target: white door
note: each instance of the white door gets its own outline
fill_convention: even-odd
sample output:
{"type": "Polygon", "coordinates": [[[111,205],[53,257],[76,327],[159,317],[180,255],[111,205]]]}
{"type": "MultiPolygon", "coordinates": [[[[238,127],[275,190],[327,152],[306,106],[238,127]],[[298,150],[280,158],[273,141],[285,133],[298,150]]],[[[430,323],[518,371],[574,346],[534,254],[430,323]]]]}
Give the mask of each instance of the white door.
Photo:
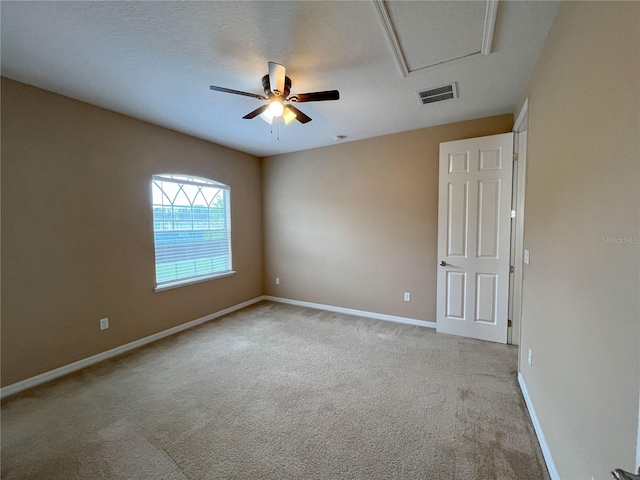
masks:
{"type": "Polygon", "coordinates": [[[437,331],[497,342],[506,343],[509,288],[510,227],[513,147],[513,133],[443,143],[440,144],[439,183],[437,303],[437,331]]]}

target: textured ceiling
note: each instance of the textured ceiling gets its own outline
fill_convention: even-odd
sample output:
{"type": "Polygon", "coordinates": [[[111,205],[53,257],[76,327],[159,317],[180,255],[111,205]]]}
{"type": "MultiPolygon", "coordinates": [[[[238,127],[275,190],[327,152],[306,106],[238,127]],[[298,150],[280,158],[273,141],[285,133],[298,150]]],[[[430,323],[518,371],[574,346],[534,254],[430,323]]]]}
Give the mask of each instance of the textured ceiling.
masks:
{"type": "Polygon", "coordinates": [[[536,1],[500,2],[490,55],[464,55],[477,52],[483,30],[485,2],[385,2],[412,73],[405,77],[401,73],[374,2],[365,1],[327,1],[105,2],[18,2],[1,1],[1,71],[3,76],[255,155],[265,156],[334,144],[335,135],[346,135],[349,141],[474,118],[513,112],[558,8],[558,2],[536,1]],[[257,99],[210,91],[209,84],[262,94],[261,77],[267,73],[267,60],[284,64],[293,83],[291,94],[339,89],[341,100],[296,105],[314,120],[304,125],[296,121],[287,126],[272,127],[260,119],[242,120],[242,116],[261,105],[257,99]],[[456,81],[459,98],[424,106],[417,100],[416,91],[456,81]]]}

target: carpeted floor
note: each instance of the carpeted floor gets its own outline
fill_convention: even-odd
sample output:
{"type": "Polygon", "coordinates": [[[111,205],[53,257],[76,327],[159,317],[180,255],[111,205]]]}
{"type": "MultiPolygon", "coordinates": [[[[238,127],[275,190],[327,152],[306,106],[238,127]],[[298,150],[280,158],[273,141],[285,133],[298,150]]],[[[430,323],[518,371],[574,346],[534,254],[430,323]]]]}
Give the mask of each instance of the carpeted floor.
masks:
{"type": "Polygon", "coordinates": [[[4,400],[2,408],[1,478],[6,479],[379,479],[549,479],[516,379],[516,348],[440,334],[428,329],[268,302],[261,303],[4,400]]]}

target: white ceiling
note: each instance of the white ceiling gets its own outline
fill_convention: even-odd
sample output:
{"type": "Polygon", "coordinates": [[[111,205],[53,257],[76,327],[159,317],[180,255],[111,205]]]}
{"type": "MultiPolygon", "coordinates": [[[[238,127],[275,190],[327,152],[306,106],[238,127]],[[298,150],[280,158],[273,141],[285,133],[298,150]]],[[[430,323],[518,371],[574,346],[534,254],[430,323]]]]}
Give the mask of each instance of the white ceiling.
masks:
{"type": "Polygon", "coordinates": [[[411,74],[403,76],[374,1],[189,1],[137,2],[125,1],[45,2],[1,1],[1,72],[3,76],[258,156],[265,156],[334,144],[335,135],[346,135],[349,141],[514,111],[560,3],[543,1],[500,1],[490,55],[477,54],[484,30],[486,2],[393,1],[384,3],[411,74]],[[258,99],[210,91],[212,84],[262,95],[261,77],[267,73],[267,60],[284,64],[293,83],[291,94],[339,89],[340,101],[301,103],[296,106],[314,120],[304,125],[296,121],[273,129],[259,118],[243,121],[242,116],[261,105],[258,99]],[[416,91],[456,82],[459,98],[421,106],[416,91]]]}

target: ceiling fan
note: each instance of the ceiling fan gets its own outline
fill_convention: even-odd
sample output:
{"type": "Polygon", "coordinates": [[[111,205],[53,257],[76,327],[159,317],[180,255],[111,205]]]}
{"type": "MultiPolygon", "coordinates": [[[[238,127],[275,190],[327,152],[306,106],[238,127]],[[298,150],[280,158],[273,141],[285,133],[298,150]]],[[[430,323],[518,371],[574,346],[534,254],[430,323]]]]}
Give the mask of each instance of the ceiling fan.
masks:
{"type": "Polygon", "coordinates": [[[242,119],[251,119],[259,116],[268,123],[272,123],[274,118],[282,116],[286,125],[295,119],[304,124],[312,120],[311,118],[296,108],[291,103],[335,100],[339,100],[339,92],[336,90],[290,95],[292,82],[290,78],[285,75],[286,71],[283,65],[273,62],[268,62],[269,73],[262,78],[262,83],[265,95],[250,93],[212,85],[210,89],[216,91],[246,96],[270,102],[245,115],[242,119]]]}

